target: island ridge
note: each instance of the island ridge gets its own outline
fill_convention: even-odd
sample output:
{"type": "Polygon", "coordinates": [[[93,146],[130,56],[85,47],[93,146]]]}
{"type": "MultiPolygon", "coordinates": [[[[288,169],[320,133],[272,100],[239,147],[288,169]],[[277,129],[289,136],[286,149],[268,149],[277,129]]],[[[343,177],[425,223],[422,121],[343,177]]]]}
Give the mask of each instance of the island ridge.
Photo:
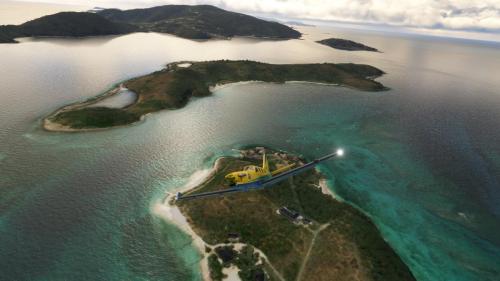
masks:
{"type": "Polygon", "coordinates": [[[286,64],[280,65],[249,61],[237,61],[219,60],[221,61],[189,62],[170,63],[166,68],[154,73],[125,81],[119,86],[98,97],[79,103],[66,106],[56,111],[44,119],[44,128],[53,131],[67,131],[99,129],[126,125],[139,121],[144,115],[165,109],[175,109],[185,106],[191,97],[205,97],[211,94],[210,88],[217,85],[245,81],[258,81],[282,83],[289,81],[305,81],[343,85],[366,91],[382,91],[388,89],[373,79],[384,74],[384,72],[372,66],[351,63],[341,64],[324,63],[320,64],[286,64]],[[122,86],[136,93],[137,97],[136,102],[124,108],[92,107],[88,106],[117,93],[122,86]]]}
{"type": "Polygon", "coordinates": [[[154,32],[167,33],[189,39],[231,38],[237,36],[274,39],[292,39],[301,37],[301,33],[288,26],[275,22],[263,20],[252,16],[228,11],[209,5],[166,5],[151,8],[127,10],[107,9],[95,12],[63,12],[38,18],[19,25],[10,25],[0,26],[0,43],[16,43],[15,38],[22,37],[41,37],[45,36],[72,37],[126,34],[136,32],[154,32]]]}

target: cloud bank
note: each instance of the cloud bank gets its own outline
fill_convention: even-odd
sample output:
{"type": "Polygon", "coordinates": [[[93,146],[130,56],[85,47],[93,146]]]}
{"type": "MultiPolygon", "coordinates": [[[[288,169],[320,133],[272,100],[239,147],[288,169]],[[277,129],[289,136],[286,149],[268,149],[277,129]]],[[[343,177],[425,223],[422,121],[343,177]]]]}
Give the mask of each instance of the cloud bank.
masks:
{"type": "MultiPolygon", "coordinates": [[[[167,4],[211,4],[222,8],[245,13],[265,13],[277,15],[282,17],[315,20],[328,20],[391,25],[424,28],[432,28],[456,30],[467,30],[500,32],[500,0],[419,0],[415,1],[407,0],[183,0],[89,0],[53,0],[52,2],[109,7],[118,7],[125,8],[153,6],[167,4]]],[[[48,0],[30,0],[34,1],[45,2],[48,0]]]]}

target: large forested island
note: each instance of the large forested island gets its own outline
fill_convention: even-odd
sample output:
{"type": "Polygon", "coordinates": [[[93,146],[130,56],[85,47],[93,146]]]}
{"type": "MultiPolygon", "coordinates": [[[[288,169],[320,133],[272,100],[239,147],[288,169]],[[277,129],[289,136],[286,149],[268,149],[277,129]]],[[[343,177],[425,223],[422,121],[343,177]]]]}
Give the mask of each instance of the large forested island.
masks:
{"type": "Polygon", "coordinates": [[[66,106],[54,112],[44,120],[44,129],[58,131],[91,130],[126,125],[139,121],[143,115],[165,109],[176,109],[185,106],[191,97],[203,97],[211,94],[210,88],[217,85],[243,81],[258,81],[282,83],[289,81],[305,81],[335,84],[347,86],[366,91],[381,91],[387,89],[380,83],[372,79],[382,75],[383,71],[369,65],[353,64],[334,64],[330,63],[314,64],[288,64],[280,65],[249,61],[233,61],[221,60],[219,61],[193,62],[172,63],[162,70],[123,82],[120,86],[87,101],[66,106]],[[90,106],[118,92],[118,87],[124,87],[136,93],[138,97],[134,103],[123,108],[114,108],[95,106],[90,106]]]}
{"type": "MultiPolygon", "coordinates": [[[[186,228],[178,217],[166,216],[192,234],[195,239],[203,241],[197,246],[206,254],[201,266],[209,273],[213,281],[223,280],[226,275],[237,273],[242,281],[264,280],[291,281],[318,281],[347,280],[370,281],[374,280],[397,281],[415,280],[408,268],[400,259],[390,246],[384,241],[370,219],[348,204],[335,200],[318,171],[312,170],[295,176],[289,180],[263,190],[209,198],[184,201],[175,201],[167,197],[165,204],[173,210],[166,209],[165,213],[174,214],[180,211],[191,228],[186,228]]],[[[218,160],[211,175],[200,185],[185,192],[190,194],[229,188],[224,182],[224,175],[230,172],[240,170],[247,165],[260,165],[263,152],[268,155],[272,169],[293,163],[302,166],[305,160],[291,154],[257,147],[243,149],[241,158],[226,157],[218,160]]]]}
{"type": "Polygon", "coordinates": [[[125,34],[135,32],[156,32],[167,33],[190,39],[230,38],[236,36],[241,36],[261,38],[283,39],[300,38],[300,32],[280,23],[267,21],[243,14],[228,11],[209,5],[190,6],[186,5],[166,5],[151,8],[127,10],[107,9],[95,13],[85,12],[63,12],[46,16],[18,25],[0,26],[0,43],[14,43],[17,37],[50,36],[79,37],[84,36],[112,35],[125,34]]]}

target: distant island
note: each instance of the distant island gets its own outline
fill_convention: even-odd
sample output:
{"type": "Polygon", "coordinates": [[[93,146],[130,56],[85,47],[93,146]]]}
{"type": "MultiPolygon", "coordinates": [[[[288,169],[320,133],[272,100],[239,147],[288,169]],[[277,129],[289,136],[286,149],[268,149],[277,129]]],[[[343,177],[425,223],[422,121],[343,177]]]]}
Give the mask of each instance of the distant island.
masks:
{"type": "Polygon", "coordinates": [[[367,51],[378,52],[377,48],[370,47],[360,43],[349,40],[336,38],[331,38],[327,39],[321,40],[316,42],[336,49],[352,51],[367,51]]]}
{"type": "Polygon", "coordinates": [[[278,39],[286,39],[301,38],[301,33],[285,25],[276,22],[259,19],[255,17],[239,13],[231,12],[209,5],[199,5],[195,6],[181,5],[168,5],[150,8],[128,10],[106,9],[97,13],[110,21],[132,24],[137,27],[141,31],[150,31],[174,34],[180,37],[194,39],[207,39],[219,37],[230,37],[239,36],[263,38],[278,39]]]}
{"type": "Polygon", "coordinates": [[[238,36],[277,39],[286,39],[301,38],[301,33],[283,24],[267,21],[243,14],[228,11],[209,5],[199,5],[195,6],[183,5],[167,5],[150,8],[128,10],[108,9],[97,9],[92,12],[63,12],[46,16],[18,25],[12,25],[0,26],[0,43],[16,43],[15,38],[24,37],[41,37],[46,36],[73,37],[126,34],[136,32],[154,32],[167,33],[190,39],[228,38],[238,36]]]}
{"type": "MultiPolygon", "coordinates": [[[[394,251],[382,238],[370,219],[349,204],[338,201],[327,187],[324,177],[314,169],[272,187],[263,190],[209,198],[176,202],[170,195],[163,202],[154,209],[156,214],[177,225],[192,236],[195,244],[203,255],[201,266],[205,280],[220,281],[232,276],[231,281],[237,276],[244,281],[264,280],[293,281],[369,280],[400,281],[415,280],[411,272],[394,251]]],[[[259,165],[265,150],[273,169],[289,164],[303,165],[306,161],[292,154],[258,147],[250,147],[242,150],[240,158],[226,157],[218,159],[211,174],[200,185],[183,190],[183,195],[229,188],[224,182],[224,175],[231,171],[241,170],[245,165],[259,165]]]]}
{"type": "Polygon", "coordinates": [[[74,37],[125,34],[135,32],[137,28],[131,25],[123,23],[117,23],[110,21],[105,18],[94,13],[78,12],[62,12],[55,14],[42,17],[16,26],[12,25],[4,26],[0,26],[0,43],[16,43],[15,38],[24,37],[46,36],[47,37],[74,37]]]}
{"type": "Polygon", "coordinates": [[[314,27],[315,27],[315,25],[309,24],[299,21],[284,21],[286,22],[282,22],[285,24],[295,26],[314,27]]]}
{"type": "Polygon", "coordinates": [[[243,81],[257,81],[283,83],[287,81],[305,81],[343,85],[366,91],[382,91],[387,89],[382,84],[372,79],[384,75],[384,72],[372,66],[351,63],[341,64],[324,63],[320,64],[288,64],[280,65],[263,63],[251,61],[235,61],[221,60],[219,61],[193,62],[184,62],[172,63],[162,70],[140,77],[131,79],[125,82],[101,95],[86,101],[66,106],[54,112],[44,119],[44,129],[51,131],[69,131],[92,130],[127,125],[138,121],[146,114],[165,109],[175,109],[185,106],[191,97],[202,97],[211,95],[211,87],[218,85],[243,81]],[[134,103],[123,108],[115,108],[91,106],[104,99],[118,93],[123,87],[137,94],[137,98],[134,103]]]}

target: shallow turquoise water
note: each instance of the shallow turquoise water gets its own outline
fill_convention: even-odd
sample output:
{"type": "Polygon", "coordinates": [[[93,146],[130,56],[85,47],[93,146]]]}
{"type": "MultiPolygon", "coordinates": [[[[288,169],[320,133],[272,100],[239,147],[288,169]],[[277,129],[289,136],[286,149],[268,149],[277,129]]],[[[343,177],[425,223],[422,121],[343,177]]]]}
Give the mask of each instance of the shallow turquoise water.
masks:
{"type": "Polygon", "coordinates": [[[325,154],[340,146],[346,149],[346,157],[323,165],[320,169],[328,175],[334,192],[372,217],[384,236],[410,267],[418,280],[496,280],[500,273],[499,208],[500,135],[498,131],[500,98],[496,90],[500,85],[495,77],[500,69],[499,47],[477,43],[359,33],[352,31],[307,29],[306,41],[260,42],[249,40],[198,42],[154,34],[137,34],[121,37],[79,40],[35,40],[16,45],[0,45],[0,65],[10,65],[0,69],[0,187],[0,280],[199,280],[198,256],[187,236],[152,214],[151,210],[167,192],[185,184],[194,172],[211,166],[217,156],[234,153],[233,149],[248,144],[268,145],[312,158],[325,154]],[[194,100],[182,109],[151,114],[143,123],[127,128],[84,134],[46,133],[39,128],[40,118],[61,105],[98,94],[119,81],[155,70],[174,60],[199,59],[246,58],[277,63],[294,62],[350,61],[375,65],[389,74],[379,79],[393,90],[381,93],[365,93],[340,87],[298,83],[280,84],[253,83],[222,88],[211,97],[194,100]],[[326,33],[361,41],[380,49],[385,53],[351,53],[332,50],[311,42],[326,33]]]}

